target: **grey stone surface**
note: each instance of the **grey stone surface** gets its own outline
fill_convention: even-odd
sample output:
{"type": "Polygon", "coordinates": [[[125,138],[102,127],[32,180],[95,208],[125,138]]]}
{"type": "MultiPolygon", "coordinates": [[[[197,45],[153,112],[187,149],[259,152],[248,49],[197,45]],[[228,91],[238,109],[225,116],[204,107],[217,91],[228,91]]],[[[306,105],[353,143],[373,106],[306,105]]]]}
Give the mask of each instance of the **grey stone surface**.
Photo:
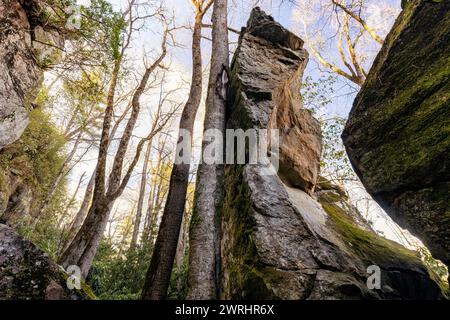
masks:
{"type": "MultiPolygon", "coordinates": [[[[18,139],[29,123],[28,113],[33,107],[33,101],[43,79],[43,68],[58,57],[60,53],[57,47],[62,47],[64,43],[63,37],[56,30],[47,30],[38,25],[41,17],[36,14],[46,9],[40,6],[46,1],[29,1],[25,2],[17,0],[0,0],[0,56],[0,149],[18,139]]],[[[47,24],[46,28],[50,29],[51,24],[47,24]]]]}
{"type": "MultiPolygon", "coordinates": [[[[221,244],[223,277],[222,298],[229,299],[374,299],[390,298],[394,299],[441,298],[441,293],[437,284],[431,280],[426,269],[416,254],[395,243],[378,236],[361,220],[357,221],[357,211],[349,202],[345,192],[330,183],[320,182],[314,192],[318,174],[318,156],[308,156],[304,162],[308,168],[317,168],[314,174],[303,174],[292,165],[278,175],[262,175],[262,165],[227,165],[225,171],[225,199],[222,211],[222,227],[221,244]],[[381,289],[369,290],[366,284],[368,274],[366,268],[372,264],[381,268],[381,289]],[[286,173],[306,183],[296,185],[286,178],[286,173]]],[[[291,159],[294,163],[310,143],[313,147],[311,155],[320,150],[321,137],[315,120],[302,106],[298,94],[301,83],[301,77],[307,61],[307,52],[301,47],[302,41],[275,22],[259,9],[254,9],[250,18],[248,28],[243,30],[231,69],[231,82],[228,127],[245,129],[252,128],[285,127],[290,131],[298,132],[289,140],[290,148],[281,148],[280,159],[291,159]],[[279,116],[289,111],[296,119],[279,116]]]]}

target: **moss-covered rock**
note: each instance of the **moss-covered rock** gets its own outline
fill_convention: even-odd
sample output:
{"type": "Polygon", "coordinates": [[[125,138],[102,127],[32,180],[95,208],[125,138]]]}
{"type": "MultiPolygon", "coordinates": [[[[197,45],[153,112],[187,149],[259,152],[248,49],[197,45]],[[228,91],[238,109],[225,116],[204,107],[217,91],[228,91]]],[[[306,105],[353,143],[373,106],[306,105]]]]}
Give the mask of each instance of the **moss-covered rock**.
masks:
{"type": "Polygon", "coordinates": [[[59,266],[50,259],[48,255],[40,250],[30,242],[17,234],[15,231],[6,225],[0,224],[0,299],[39,300],[47,299],[51,300],[72,299],[95,299],[95,296],[87,285],[82,283],[81,288],[70,290],[67,285],[68,274],[59,266]]]}
{"type": "Polygon", "coordinates": [[[411,0],[398,18],[389,34],[368,75],[366,82],[356,98],[342,137],[352,164],[366,188],[394,220],[417,236],[427,245],[434,256],[449,265],[450,261],[450,114],[450,1],[411,0]]]}
{"type": "Polygon", "coordinates": [[[345,197],[340,196],[333,189],[318,191],[316,200],[301,190],[288,187],[276,176],[261,176],[259,168],[249,165],[227,166],[226,171],[226,196],[222,213],[222,244],[223,288],[222,297],[228,299],[437,299],[445,297],[438,284],[433,281],[433,277],[423,264],[418,254],[396,243],[379,236],[368,225],[361,225],[353,219],[358,213],[345,197]],[[381,287],[377,290],[369,290],[366,283],[368,277],[367,268],[374,265],[381,269],[381,287]]]}
{"type": "MultiPolygon", "coordinates": [[[[49,187],[58,173],[57,169],[62,165],[65,157],[63,147],[66,141],[63,136],[57,129],[42,109],[43,108],[34,109],[30,114],[30,124],[24,132],[20,139],[0,150],[0,222],[15,225],[22,217],[26,217],[46,194],[49,187]]],[[[63,191],[65,187],[64,179],[58,189],[63,191]]]]}

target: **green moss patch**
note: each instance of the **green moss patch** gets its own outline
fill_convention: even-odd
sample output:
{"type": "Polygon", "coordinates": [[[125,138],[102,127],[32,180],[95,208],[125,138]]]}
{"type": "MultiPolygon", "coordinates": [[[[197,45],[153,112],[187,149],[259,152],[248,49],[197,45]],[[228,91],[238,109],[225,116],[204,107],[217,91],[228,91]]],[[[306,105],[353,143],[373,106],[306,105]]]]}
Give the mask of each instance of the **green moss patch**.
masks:
{"type": "Polygon", "coordinates": [[[253,238],[255,230],[256,224],[253,217],[253,212],[250,192],[247,184],[244,180],[243,173],[244,166],[236,165],[226,167],[225,182],[226,194],[223,213],[223,220],[231,230],[227,232],[229,237],[228,242],[228,247],[223,253],[226,257],[229,282],[226,284],[227,298],[236,299],[275,299],[277,298],[268,285],[277,277],[276,270],[263,264],[260,260],[253,238]]]}
{"type": "Polygon", "coordinates": [[[406,268],[423,267],[418,254],[394,242],[377,235],[369,231],[364,230],[355,225],[351,218],[340,208],[335,204],[322,201],[322,206],[331,219],[332,226],[341,237],[344,242],[348,245],[352,252],[364,262],[368,264],[375,264],[385,268],[397,267],[402,268],[406,268]]]}

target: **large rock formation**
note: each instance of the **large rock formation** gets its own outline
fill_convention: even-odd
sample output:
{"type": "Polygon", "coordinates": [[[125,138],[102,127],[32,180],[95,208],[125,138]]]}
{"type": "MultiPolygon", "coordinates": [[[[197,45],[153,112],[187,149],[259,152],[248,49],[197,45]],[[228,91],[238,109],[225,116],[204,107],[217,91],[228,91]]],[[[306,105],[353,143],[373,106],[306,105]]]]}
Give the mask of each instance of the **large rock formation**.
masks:
{"type": "Polygon", "coordinates": [[[432,279],[416,254],[395,243],[378,236],[360,219],[355,219],[358,211],[349,204],[344,191],[324,180],[317,185],[321,139],[319,125],[309,112],[302,107],[299,92],[302,74],[308,60],[308,53],[302,48],[303,42],[256,7],[251,14],[247,27],[242,30],[238,47],[231,66],[231,83],[228,116],[228,128],[255,129],[276,128],[280,129],[280,175],[266,175],[261,164],[227,165],[225,171],[225,199],[222,212],[222,224],[221,247],[223,278],[222,287],[222,299],[373,299],[390,298],[409,299],[422,298],[433,299],[441,297],[440,289],[432,279]],[[381,270],[381,287],[371,291],[366,284],[368,275],[367,266],[377,265],[381,270]]]}
{"type": "Polygon", "coordinates": [[[386,41],[374,63],[365,83],[355,101],[342,137],[352,164],[367,190],[380,204],[395,221],[418,237],[427,245],[434,257],[450,266],[450,53],[450,1],[433,1],[413,0],[408,4],[398,18],[386,41]]]}
{"type": "Polygon", "coordinates": [[[74,289],[72,290],[68,289],[67,282],[68,276],[61,267],[55,264],[49,257],[30,242],[24,239],[8,226],[0,224],[0,300],[9,300],[13,299],[26,300],[41,300],[46,299],[51,300],[74,299],[92,299],[96,297],[87,286],[83,284],[80,290],[74,289]]]}
{"type": "MultiPolygon", "coordinates": [[[[244,41],[241,41],[232,66],[233,72],[238,72],[239,76],[231,79],[233,88],[230,100],[250,104],[248,113],[240,115],[247,118],[248,122],[250,128],[273,128],[279,130],[280,138],[280,174],[285,182],[291,186],[298,187],[309,193],[313,190],[318,177],[321,152],[321,131],[319,122],[313,118],[310,112],[302,108],[301,98],[297,91],[300,87],[304,68],[307,61],[307,52],[302,49],[303,41],[299,38],[265,16],[254,13],[250,18],[244,41]],[[246,85],[245,90],[240,91],[239,85],[246,85]],[[265,45],[271,42],[271,46],[265,45]]],[[[236,113],[237,109],[230,111],[236,113]]]]}
{"type": "MultiPolygon", "coordinates": [[[[55,14],[47,4],[51,0],[33,0],[29,1],[15,0],[0,0],[0,133],[0,149],[18,139],[28,124],[28,113],[33,107],[33,101],[43,79],[43,68],[56,59],[61,51],[57,49],[63,47],[64,41],[57,24],[62,21],[55,21],[55,14]]],[[[57,16],[61,18],[61,13],[57,16]]]]}

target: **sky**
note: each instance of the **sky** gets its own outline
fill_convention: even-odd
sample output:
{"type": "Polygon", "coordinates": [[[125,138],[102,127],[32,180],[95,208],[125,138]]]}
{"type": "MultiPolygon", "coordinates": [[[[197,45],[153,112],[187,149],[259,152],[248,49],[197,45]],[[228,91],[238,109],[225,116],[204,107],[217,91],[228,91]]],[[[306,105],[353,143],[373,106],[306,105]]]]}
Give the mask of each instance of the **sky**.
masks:
{"type": "MultiPolygon", "coordinates": [[[[344,68],[337,53],[335,34],[336,26],[329,22],[318,21],[311,8],[328,0],[298,0],[298,5],[286,3],[280,6],[280,0],[229,0],[229,26],[239,30],[244,25],[255,2],[285,27],[302,37],[306,36],[303,22],[308,24],[308,35],[312,40],[324,41],[323,46],[324,55],[340,67],[344,68]]],[[[171,70],[166,80],[165,90],[180,88],[174,98],[182,104],[187,96],[188,85],[191,75],[191,30],[184,28],[175,31],[176,46],[172,45],[169,49],[169,55],[165,60],[165,64],[169,65],[171,70]]],[[[146,54],[149,60],[159,54],[162,25],[157,22],[152,21],[134,38],[129,61],[137,74],[142,74],[142,57],[146,54]]],[[[387,33],[400,10],[400,0],[367,0],[368,6],[367,21],[383,36],[387,33]]],[[[321,111],[323,116],[331,117],[335,116],[346,117],[351,109],[358,87],[339,76],[338,81],[333,85],[334,93],[330,103],[321,111]]],[[[375,229],[381,231],[386,237],[408,246],[403,237],[398,235],[399,229],[375,202],[371,201],[368,209],[370,219],[374,221],[375,229]]],[[[194,8],[190,0],[165,0],[168,14],[174,17],[175,26],[191,26],[194,15],[194,8]]],[[[154,109],[159,92],[159,87],[148,93],[143,99],[142,104],[145,110],[139,118],[131,148],[135,147],[137,138],[146,136],[149,128],[149,117],[154,109]]],[[[115,205],[126,214],[137,199],[140,175],[136,173],[131,180],[123,195],[115,205]]],[[[88,178],[95,164],[97,150],[88,155],[89,160],[82,163],[74,169],[69,178],[69,188],[73,191],[82,173],[86,171],[88,178]]],[[[305,72],[305,77],[309,76],[316,80],[329,75],[328,70],[320,65],[310,53],[310,61],[305,72]]],[[[204,113],[204,106],[202,102],[195,125],[194,144],[197,154],[200,149],[202,128],[204,113]]],[[[362,46],[368,57],[365,63],[368,69],[380,46],[369,39],[364,39],[362,46]]],[[[350,194],[354,202],[364,211],[367,203],[359,201],[367,196],[365,190],[352,187],[350,194]]],[[[207,70],[211,47],[209,40],[203,39],[202,50],[204,68],[207,70]]],[[[128,0],[108,0],[119,11],[127,6],[128,0]]],[[[230,50],[235,48],[237,36],[230,32],[230,50]]],[[[171,135],[176,136],[178,120],[174,120],[171,126],[171,135]]],[[[210,38],[210,30],[203,29],[203,36],[210,38]]],[[[78,0],[78,4],[88,5],[90,0],[78,0]]],[[[204,23],[210,23],[210,12],[204,19],[204,23]]],[[[82,189],[78,196],[80,200],[84,193],[82,189]]],[[[174,145],[173,137],[169,144],[174,145]]],[[[411,242],[416,240],[408,236],[411,242]]],[[[207,83],[206,76],[203,83],[207,83]]],[[[141,0],[139,2],[152,2],[141,0]]],[[[83,185],[87,184],[87,178],[83,185]]]]}

